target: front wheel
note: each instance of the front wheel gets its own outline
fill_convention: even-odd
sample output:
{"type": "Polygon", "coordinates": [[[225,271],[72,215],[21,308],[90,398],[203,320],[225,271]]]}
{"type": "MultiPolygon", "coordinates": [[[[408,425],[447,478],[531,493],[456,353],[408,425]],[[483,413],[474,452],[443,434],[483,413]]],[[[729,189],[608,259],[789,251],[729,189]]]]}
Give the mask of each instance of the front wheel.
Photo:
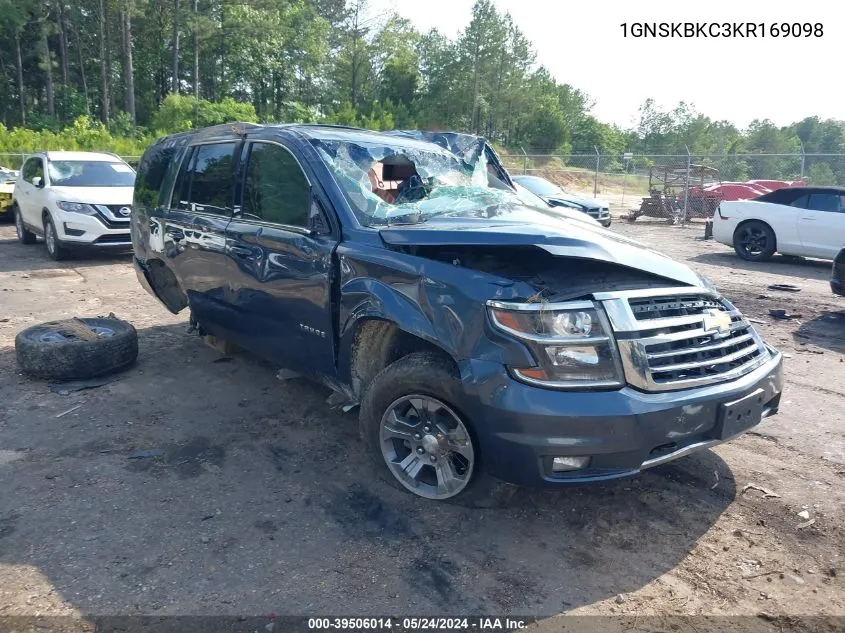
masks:
{"type": "Polygon", "coordinates": [[[735,251],[740,258],[749,261],[757,262],[767,260],[774,254],[776,246],[776,239],[772,228],[763,222],[754,220],[744,223],[735,230],[733,241],[735,251]]]}
{"type": "Polygon", "coordinates": [[[61,244],[57,234],[56,229],[51,217],[50,217],[45,214],[44,228],[45,234],[45,243],[49,256],[56,261],[60,261],[66,257],[66,251],[61,244]]]}
{"type": "Polygon", "coordinates": [[[448,362],[434,354],[414,353],[394,362],[379,373],[368,387],[361,402],[360,425],[363,442],[378,471],[386,481],[426,499],[474,501],[480,498],[484,480],[490,480],[481,472],[479,448],[467,418],[455,404],[461,400],[461,384],[448,362]]]}

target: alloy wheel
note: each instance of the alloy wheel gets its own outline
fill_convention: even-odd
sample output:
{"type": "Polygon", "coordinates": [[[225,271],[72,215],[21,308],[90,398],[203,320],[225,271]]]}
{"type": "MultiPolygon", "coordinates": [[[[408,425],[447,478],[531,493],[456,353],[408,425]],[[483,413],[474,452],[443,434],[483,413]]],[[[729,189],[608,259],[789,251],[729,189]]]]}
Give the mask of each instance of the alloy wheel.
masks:
{"type": "Polygon", "coordinates": [[[51,254],[55,254],[56,250],[56,238],[55,231],[53,227],[52,222],[48,221],[45,226],[45,242],[48,250],[51,254]]]}
{"type": "Polygon", "coordinates": [[[407,489],[422,497],[438,500],[447,499],[461,493],[471,481],[476,464],[472,439],[465,424],[454,410],[433,396],[413,394],[402,397],[390,404],[381,420],[380,433],[381,450],[386,463],[394,477],[407,489]]]}
{"type": "Polygon", "coordinates": [[[750,256],[757,256],[764,252],[767,246],[767,237],[764,231],[758,227],[754,226],[745,226],[740,235],[740,244],[743,250],[750,256]]]}

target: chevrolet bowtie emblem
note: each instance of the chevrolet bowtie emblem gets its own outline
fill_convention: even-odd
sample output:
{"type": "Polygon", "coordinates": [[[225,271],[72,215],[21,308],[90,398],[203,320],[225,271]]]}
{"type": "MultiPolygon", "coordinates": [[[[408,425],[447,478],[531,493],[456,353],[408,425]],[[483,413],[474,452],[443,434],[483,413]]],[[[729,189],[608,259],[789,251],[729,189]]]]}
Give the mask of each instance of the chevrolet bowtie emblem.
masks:
{"type": "Polygon", "coordinates": [[[709,309],[704,311],[703,328],[706,333],[710,334],[715,338],[726,338],[730,333],[732,320],[729,314],[725,311],[714,309],[709,309]]]}

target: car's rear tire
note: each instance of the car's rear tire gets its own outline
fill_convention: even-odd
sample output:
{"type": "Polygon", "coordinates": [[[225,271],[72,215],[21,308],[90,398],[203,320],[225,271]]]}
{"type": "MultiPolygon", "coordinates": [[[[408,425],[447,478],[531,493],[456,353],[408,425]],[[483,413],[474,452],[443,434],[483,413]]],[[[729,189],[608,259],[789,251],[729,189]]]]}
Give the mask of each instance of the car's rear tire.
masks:
{"type": "Polygon", "coordinates": [[[769,225],[762,221],[752,220],[739,225],[733,234],[733,243],[735,251],[739,257],[747,261],[758,262],[768,260],[776,251],[776,235],[769,225]]]}
{"type": "Polygon", "coordinates": [[[67,254],[67,250],[62,245],[57,233],[54,223],[50,215],[45,212],[44,219],[44,237],[45,243],[49,256],[55,261],[60,261],[66,258],[67,254]]]}
{"type": "Polygon", "coordinates": [[[47,322],[20,331],[15,338],[16,357],[20,368],[26,373],[35,377],[61,380],[84,379],[109,374],[129,367],[136,361],[138,352],[137,332],[131,324],[120,319],[96,317],[78,319],[83,323],[74,325],[86,327],[98,336],[92,339],[81,337],[65,322],[47,322]]]}
{"type": "Polygon", "coordinates": [[[461,383],[449,362],[436,354],[421,352],[403,357],[382,370],[367,387],[361,402],[359,423],[362,439],[380,477],[393,486],[424,498],[481,507],[489,507],[507,502],[516,488],[494,480],[482,470],[479,444],[469,420],[460,409],[462,398],[461,383]]]}
{"type": "Polygon", "coordinates": [[[15,204],[12,207],[12,211],[14,218],[18,241],[22,244],[29,245],[36,243],[36,235],[25,227],[19,205],[15,204]]]}

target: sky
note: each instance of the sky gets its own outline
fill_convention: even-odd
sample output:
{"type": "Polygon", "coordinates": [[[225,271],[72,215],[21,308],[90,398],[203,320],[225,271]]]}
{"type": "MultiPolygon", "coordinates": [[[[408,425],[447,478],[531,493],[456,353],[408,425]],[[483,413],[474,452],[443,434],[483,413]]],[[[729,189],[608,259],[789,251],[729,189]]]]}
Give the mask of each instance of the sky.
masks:
{"type": "MultiPolygon", "coordinates": [[[[744,129],[753,119],[769,119],[781,127],[809,116],[845,120],[845,85],[841,72],[845,55],[845,4],[838,0],[675,0],[579,0],[493,0],[501,11],[510,13],[515,23],[534,45],[538,64],[545,65],[557,80],[586,92],[596,102],[592,112],[600,120],[627,128],[635,126],[638,107],[649,97],[664,109],[671,109],[680,101],[694,104],[698,112],[716,120],[727,120],[744,129]],[[637,39],[623,36],[621,24],[634,22],[765,23],[767,30],[772,23],[821,23],[824,32],[821,38],[753,38],[637,39]]],[[[370,9],[375,15],[393,9],[423,31],[436,28],[453,38],[468,25],[474,0],[370,0],[370,9]]]]}

